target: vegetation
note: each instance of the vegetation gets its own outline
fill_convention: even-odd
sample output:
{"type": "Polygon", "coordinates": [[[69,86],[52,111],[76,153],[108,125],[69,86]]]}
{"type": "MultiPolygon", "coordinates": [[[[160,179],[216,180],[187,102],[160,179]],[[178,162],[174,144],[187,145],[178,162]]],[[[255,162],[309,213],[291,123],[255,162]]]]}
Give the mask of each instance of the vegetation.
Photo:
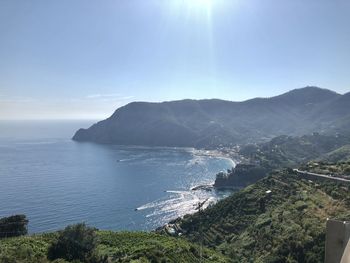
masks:
{"type": "Polygon", "coordinates": [[[93,262],[97,260],[95,255],[97,244],[97,237],[95,231],[96,229],[87,226],[83,223],[79,224],[67,226],[63,231],[60,231],[57,240],[54,240],[51,244],[48,251],[48,258],[52,260],[61,258],[67,260],[67,261],[78,260],[81,262],[93,262]]]}
{"type": "MultiPolygon", "coordinates": [[[[52,241],[56,239],[58,235],[57,233],[52,233],[48,234],[45,234],[29,236],[16,237],[1,239],[0,242],[0,263],[20,263],[24,262],[29,263],[44,263],[49,262],[47,255],[48,249],[52,241]]],[[[62,263],[65,261],[61,261],[62,263]]]]}
{"type": "Polygon", "coordinates": [[[219,251],[231,258],[233,262],[324,262],[325,223],[327,218],[332,218],[345,220],[350,218],[350,188],[331,182],[311,182],[300,177],[291,170],[282,170],[269,176],[221,201],[200,213],[184,217],[175,221],[182,230],[185,237],[189,240],[198,243],[202,243],[219,251]]]}
{"type": "Polygon", "coordinates": [[[350,144],[348,144],[328,153],[321,158],[319,159],[321,160],[329,162],[343,162],[350,161],[350,144]]]}
{"type": "Polygon", "coordinates": [[[268,169],[262,166],[253,164],[237,164],[234,168],[227,170],[227,173],[221,172],[216,175],[215,186],[217,188],[239,188],[244,187],[253,183],[254,183],[263,177],[266,176],[269,171],[268,169]]]}
{"type": "Polygon", "coordinates": [[[346,146],[350,141],[350,136],[335,135],[333,136],[314,133],[311,135],[305,135],[300,137],[282,136],[277,137],[268,142],[259,144],[252,144],[242,147],[239,153],[245,158],[244,163],[249,163],[249,165],[237,165],[237,167],[227,173],[226,177],[217,177],[215,184],[216,187],[243,186],[251,184],[264,177],[273,170],[285,167],[294,168],[304,164],[313,159],[323,159],[331,158],[335,161],[339,161],[345,158],[350,158],[350,154],[346,155],[346,146]]]}
{"type": "Polygon", "coordinates": [[[19,236],[28,234],[27,233],[27,228],[28,220],[27,220],[25,215],[16,215],[8,217],[0,218],[0,238],[9,237],[19,236]]]}
{"type": "Polygon", "coordinates": [[[300,169],[303,170],[315,173],[329,175],[333,176],[346,178],[349,179],[350,175],[350,161],[334,163],[332,162],[325,162],[323,161],[319,162],[311,161],[313,162],[309,162],[301,167],[300,169]]]}
{"type": "MultiPolygon", "coordinates": [[[[95,262],[154,262],[226,262],[229,260],[220,253],[205,247],[202,249],[198,244],[194,244],[184,239],[165,236],[154,233],[133,232],[96,231],[97,240],[97,244],[95,252],[96,254],[94,258],[95,262]]],[[[56,243],[60,235],[59,231],[54,233],[35,235],[22,237],[10,238],[0,240],[0,262],[18,263],[21,262],[38,263],[54,262],[58,263],[71,262],[85,262],[83,261],[69,261],[66,259],[57,259],[53,261],[49,260],[47,256],[52,243],[56,243]]]]}
{"type": "Polygon", "coordinates": [[[128,145],[168,146],[209,147],[227,146],[251,142],[261,142],[282,134],[297,136],[301,134],[306,134],[316,131],[333,134],[337,132],[349,133],[350,123],[350,93],[341,95],[331,91],[313,87],[307,87],[270,98],[258,98],[241,102],[224,101],[215,99],[211,100],[184,100],[159,103],[134,102],[116,110],[112,116],[107,119],[97,123],[87,129],[79,129],[72,139],[79,141],[91,141],[99,143],[106,143],[128,145]]]}
{"type": "Polygon", "coordinates": [[[327,135],[322,135],[318,133],[314,133],[310,135],[305,135],[300,137],[282,136],[277,137],[268,142],[260,144],[244,146],[239,153],[254,163],[262,166],[270,170],[283,167],[295,167],[310,160],[318,158],[343,146],[350,142],[350,137],[338,135],[333,136],[327,135]]]}
{"type": "Polygon", "coordinates": [[[115,261],[118,262],[227,262],[227,258],[219,253],[204,247],[202,250],[198,244],[193,244],[181,238],[175,238],[157,234],[155,233],[131,232],[125,232],[117,233],[106,231],[104,232],[99,232],[100,236],[100,242],[99,249],[101,254],[107,255],[115,261]]]}

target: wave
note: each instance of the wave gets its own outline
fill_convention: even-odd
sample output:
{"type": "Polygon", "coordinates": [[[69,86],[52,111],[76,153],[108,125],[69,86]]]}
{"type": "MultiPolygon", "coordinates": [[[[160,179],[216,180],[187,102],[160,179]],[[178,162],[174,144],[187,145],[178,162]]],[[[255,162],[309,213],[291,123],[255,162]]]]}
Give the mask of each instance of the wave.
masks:
{"type": "Polygon", "coordinates": [[[136,158],[129,158],[125,159],[117,159],[117,162],[127,162],[136,160],[136,158]]]}

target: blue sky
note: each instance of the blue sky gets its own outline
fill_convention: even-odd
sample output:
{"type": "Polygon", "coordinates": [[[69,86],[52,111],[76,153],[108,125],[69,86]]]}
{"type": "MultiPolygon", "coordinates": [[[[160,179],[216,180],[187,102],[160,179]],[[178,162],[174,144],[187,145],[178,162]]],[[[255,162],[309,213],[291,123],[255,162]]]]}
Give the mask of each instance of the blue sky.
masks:
{"type": "Polygon", "coordinates": [[[350,1],[324,0],[138,0],[89,1],[81,0],[39,1],[1,0],[0,8],[0,119],[93,119],[107,117],[117,108],[131,101],[158,101],[184,99],[219,98],[229,100],[242,100],[254,97],[268,97],[308,85],[315,85],[342,93],[350,91],[350,1]]]}

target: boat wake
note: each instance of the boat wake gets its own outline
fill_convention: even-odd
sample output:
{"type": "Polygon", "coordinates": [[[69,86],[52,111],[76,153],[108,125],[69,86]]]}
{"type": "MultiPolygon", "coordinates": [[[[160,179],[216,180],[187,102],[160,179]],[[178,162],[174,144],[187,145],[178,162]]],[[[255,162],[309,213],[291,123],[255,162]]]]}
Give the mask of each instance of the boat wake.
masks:
{"type": "Polygon", "coordinates": [[[204,203],[203,208],[207,208],[211,204],[215,203],[221,198],[215,191],[211,192],[200,189],[196,190],[181,191],[169,190],[165,192],[169,194],[165,199],[161,199],[142,205],[134,210],[140,211],[144,210],[147,211],[145,217],[153,223],[158,222],[163,224],[176,218],[181,217],[187,214],[192,214],[198,211],[197,208],[199,203],[204,203]]]}

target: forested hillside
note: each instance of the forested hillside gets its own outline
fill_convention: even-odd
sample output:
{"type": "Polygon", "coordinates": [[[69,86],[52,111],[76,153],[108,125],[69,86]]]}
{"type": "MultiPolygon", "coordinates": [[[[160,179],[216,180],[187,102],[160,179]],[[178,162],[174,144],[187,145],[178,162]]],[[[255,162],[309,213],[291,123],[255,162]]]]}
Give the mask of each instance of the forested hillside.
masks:
{"type": "Polygon", "coordinates": [[[112,116],[107,119],[97,123],[87,129],[79,129],[72,139],[78,141],[88,141],[100,143],[128,145],[171,146],[202,147],[216,147],[222,145],[231,145],[262,141],[281,135],[301,135],[316,132],[325,133],[348,132],[350,127],[350,93],[343,95],[338,94],[332,91],[313,87],[300,88],[272,98],[258,98],[240,102],[225,101],[216,99],[208,100],[184,100],[159,103],[134,102],[116,110],[112,116]]]}

